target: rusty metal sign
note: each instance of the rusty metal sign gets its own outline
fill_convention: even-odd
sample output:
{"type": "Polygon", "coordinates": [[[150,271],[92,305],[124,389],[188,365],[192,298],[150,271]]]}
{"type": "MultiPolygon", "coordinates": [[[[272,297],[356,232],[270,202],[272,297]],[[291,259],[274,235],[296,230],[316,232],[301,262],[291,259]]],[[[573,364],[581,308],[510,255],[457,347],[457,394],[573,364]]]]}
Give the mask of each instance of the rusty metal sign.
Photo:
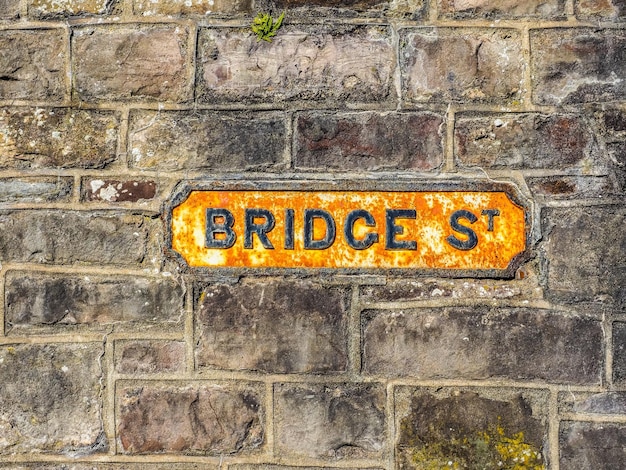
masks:
{"type": "Polygon", "coordinates": [[[171,247],[191,267],[239,268],[427,269],[504,271],[525,251],[527,244],[527,216],[525,208],[511,198],[510,191],[459,190],[455,191],[375,191],[231,189],[189,189],[181,202],[172,208],[170,217],[171,247]]]}

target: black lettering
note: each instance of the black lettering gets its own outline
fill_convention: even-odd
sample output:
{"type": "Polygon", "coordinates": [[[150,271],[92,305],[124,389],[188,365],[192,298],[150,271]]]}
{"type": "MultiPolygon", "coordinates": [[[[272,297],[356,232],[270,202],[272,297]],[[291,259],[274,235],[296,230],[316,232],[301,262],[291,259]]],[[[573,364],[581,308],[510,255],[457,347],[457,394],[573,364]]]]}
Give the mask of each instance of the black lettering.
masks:
{"type": "Polygon", "coordinates": [[[500,215],[500,213],[499,209],[484,209],[486,210],[482,210],[482,215],[487,215],[488,219],[488,229],[486,229],[490,232],[494,232],[494,217],[500,215]]]}
{"type": "Polygon", "coordinates": [[[367,233],[363,239],[359,240],[355,239],[353,229],[354,231],[354,225],[357,219],[364,219],[366,227],[375,227],[376,223],[374,218],[371,213],[365,210],[360,209],[351,211],[346,218],[344,226],[344,233],[346,241],[349,246],[357,250],[363,250],[368,248],[378,241],[378,233],[372,232],[367,233]]]}
{"type": "Polygon", "coordinates": [[[284,232],[285,230],[284,248],[290,250],[294,249],[294,209],[285,209],[285,227],[284,232]]]}
{"type": "Polygon", "coordinates": [[[404,227],[395,223],[397,218],[410,219],[416,219],[416,210],[408,209],[387,209],[386,212],[386,232],[385,230],[386,244],[385,249],[392,250],[417,250],[417,243],[413,240],[396,240],[395,236],[404,234],[404,227]]]}
{"type": "Polygon", "coordinates": [[[205,229],[206,233],[205,246],[208,248],[215,248],[226,249],[232,247],[236,239],[236,235],[232,228],[234,222],[234,218],[231,212],[222,208],[206,208],[206,220],[205,229]],[[222,234],[225,236],[217,238],[215,234],[222,234]],[[223,223],[218,223],[217,219],[223,219],[223,223]]]}
{"type": "Polygon", "coordinates": [[[330,213],[321,209],[305,209],[304,214],[304,249],[321,250],[328,248],[333,244],[336,236],[336,227],[334,219],[330,213]],[[326,228],[325,234],[323,238],[318,240],[314,239],[314,219],[320,219],[325,222],[326,228]]]}
{"type": "Polygon", "coordinates": [[[467,210],[458,210],[451,215],[450,220],[450,225],[453,230],[466,236],[467,240],[462,240],[452,235],[448,236],[446,240],[453,247],[460,250],[464,250],[464,251],[473,249],[478,244],[478,239],[476,233],[470,228],[460,224],[458,219],[466,219],[472,224],[476,222],[477,218],[474,214],[467,210]]]}
{"type": "Polygon", "coordinates": [[[253,234],[256,233],[259,240],[265,249],[275,249],[267,236],[267,233],[273,229],[275,225],[275,219],[273,215],[269,210],[263,209],[245,209],[245,221],[244,244],[245,249],[253,249],[253,234]],[[254,221],[259,218],[263,218],[264,222],[259,224],[254,221]]]}

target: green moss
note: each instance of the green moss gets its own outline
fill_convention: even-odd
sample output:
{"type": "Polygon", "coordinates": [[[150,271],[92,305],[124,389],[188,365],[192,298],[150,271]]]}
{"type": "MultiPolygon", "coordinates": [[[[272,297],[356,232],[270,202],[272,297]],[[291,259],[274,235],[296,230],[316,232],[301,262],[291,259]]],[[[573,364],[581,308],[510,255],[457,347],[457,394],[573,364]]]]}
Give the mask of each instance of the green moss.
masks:
{"type": "Polygon", "coordinates": [[[271,38],[275,36],[278,30],[281,26],[285,15],[284,11],[275,22],[270,14],[264,13],[266,14],[260,13],[255,17],[251,26],[252,31],[257,35],[258,41],[263,40],[271,43],[271,38]]]}

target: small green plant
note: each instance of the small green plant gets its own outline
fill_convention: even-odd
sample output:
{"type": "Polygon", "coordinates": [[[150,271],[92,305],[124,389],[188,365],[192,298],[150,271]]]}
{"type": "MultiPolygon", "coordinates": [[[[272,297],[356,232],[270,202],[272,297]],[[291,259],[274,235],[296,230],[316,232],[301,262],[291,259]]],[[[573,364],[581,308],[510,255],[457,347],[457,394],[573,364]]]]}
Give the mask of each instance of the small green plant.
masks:
{"type": "Polygon", "coordinates": [[[269,13],[260,13],[255,17],[251,26],[252,31],[257,35],[258,41],[263,40],[271,42],[271,38],[275,36],[278,30],[281,26],[285,15],[284,11],[275,21],[269,13]]]}

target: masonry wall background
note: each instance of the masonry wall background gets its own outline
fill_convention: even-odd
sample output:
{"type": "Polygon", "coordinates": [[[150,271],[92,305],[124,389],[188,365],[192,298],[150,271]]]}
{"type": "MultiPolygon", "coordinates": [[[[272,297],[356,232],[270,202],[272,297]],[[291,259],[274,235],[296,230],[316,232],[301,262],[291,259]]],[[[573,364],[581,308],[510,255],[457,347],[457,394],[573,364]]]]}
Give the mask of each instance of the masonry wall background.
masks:
{"type": "Polygon", "coordinates": [[[626,460],[626,205],[626,3],[622,0],[400,0],[387,2],[371,0],[0,0],[0,324],[0,468],[273,470],[326,468],[619,469],[626,460]],[[513,182],[533,204],[532,256],[511,280],[453,278],[430,275],[397,274],[229,276],[187,270],[164,253],[167,231],[161,217],[177,183],[195,179],[321,179],[492,180],[513,182]],[[258,42],[248,28],[255,14],[286,11],[285,24],[272,43],[258,42]]]}

